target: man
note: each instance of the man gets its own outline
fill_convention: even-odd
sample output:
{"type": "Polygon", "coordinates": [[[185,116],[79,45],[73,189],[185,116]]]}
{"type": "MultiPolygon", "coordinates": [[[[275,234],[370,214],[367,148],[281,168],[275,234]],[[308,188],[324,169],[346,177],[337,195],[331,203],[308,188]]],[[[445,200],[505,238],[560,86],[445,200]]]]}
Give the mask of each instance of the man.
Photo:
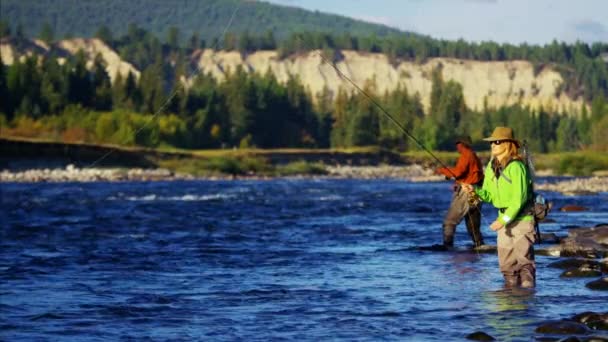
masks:
{"type": "Polygon", "coordinates": [[[456,182],[453,187],[454,191],[451,203],[443,223],[443,246],[447,248],[453,247],[454,241],[454,235],[456,227],[464,218],[467,229],[475,247],[483,245],[483,238],[480,231],[481,215],[481,207],[469,204],[469,194],[462,190],[461,184],[480,185],[483,183],[483,172],[481,162],[471,147],[472,144],[470,136],[459,137],[455,142],[456,148],[460,155],[455,167],[451,168],[443,167],[437,169],[437,173],[442,174],[449,178],[454,178],[456,182]]]}

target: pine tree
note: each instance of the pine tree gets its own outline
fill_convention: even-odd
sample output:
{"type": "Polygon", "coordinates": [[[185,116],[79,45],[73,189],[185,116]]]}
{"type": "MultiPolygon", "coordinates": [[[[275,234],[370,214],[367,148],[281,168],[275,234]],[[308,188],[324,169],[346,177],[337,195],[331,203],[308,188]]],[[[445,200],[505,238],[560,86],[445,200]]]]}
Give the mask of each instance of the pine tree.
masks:
{"type": "Polygon", "coordinates": [[[581,104],[581,111],[580,117],[577,123],[577,130],[578,136],[583,146],[588,146],[591,142],[591,120],[590,120],[586,104],[581,104]]]}
{"type": "Polygon", "coordinates": [[[9,94],[7,84],[7,69],[2,60],[2,58],[0,55],[0,99],[4,99],[0,103],[0,114],[4,114],[4,115],[8,114],[9,110],[8,99],[9,101],[9,94]]]}
{"type": "Polygon", "coordinates": [[[576,128],[576,124],[574,120],[564,115],[560,116],[559,124],[556,131],[556,135],[555,148],[557,152],[573,151],[578,149],[579,145],[576,128]]]}
{"type": "Polygon", "coordinates": [[[68,98],[70,103],[76,104],[80,104],[87,107],[91,104],[94,96],[94,90],[89,73],[86,67],[86,57],[83,51],[81,50],[76,55],[70,64],[71,69],[68,76],[68,98]]]}
{"type": "Polygon", "coordinates": [[[54,39],[54,31],[51,25],[47,22],[46,21],[43,25],[39,34],[39,38],[44,42],[49,45],[53,43],[54,39]]]}
{"type": "Polygon", "coordinates": [[[101,55],[99,54],[95,57],[93,69],[92,87],[94,88],[94,98],[92,102],[93,108],[104,111],[112,109],[112,88],[110,79],[106,71],[105,63],[101,55]]]}
{"type": "Polygon", "coordinates": [[[330,141],[331,141],[331,147],[346,147],[347,145],[346,137],[347,133],[347,129],[349,117],[349,96],[343,88],[340,88],[334,102],[334,106],[332,114],[333,122],[330,141]]]}

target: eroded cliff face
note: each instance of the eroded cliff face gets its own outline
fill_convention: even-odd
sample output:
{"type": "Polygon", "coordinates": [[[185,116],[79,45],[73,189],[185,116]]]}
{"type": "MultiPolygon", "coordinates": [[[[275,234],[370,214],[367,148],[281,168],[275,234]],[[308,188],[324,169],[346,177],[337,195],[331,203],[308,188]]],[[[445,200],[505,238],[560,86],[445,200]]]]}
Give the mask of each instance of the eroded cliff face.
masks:
{"type": "MultiPolygon", "coordinates": [[[[534,64],[525,61],[489,62],[443,58],[431,59],[422,64],[410,62],[391,63],[385,55],[365,53],[354,51],[343,51],[341,59],[334,64],[341,72],[361,87],[367,82],[374,81],[377,94],[393,90],[399,85],[405,86],[410,94],[418,93],[424,106],[428,111],[432,82],[432,72],[440,66],[444,81],[452,80],[462,85],[466,103],[471,109],[482,110],[485,102],[489,107],[498,107],[517,103],[534,108],[544,107],[578,113],[583,103],[582,99],[572,99],[559,90],[564,81],[560,73],[550,67],[535,71],[534,64]]],[[[280,82],[286,82],[290,76],[297,76],[314,96],[326,87],[335,95],[340,87],[355,92],[353,86],[339,77],[335,70],[322,59],[319,50],[280,60],[276,51],[259,51],[243,57],[239,52],[214,51],[209,49],[196,51],[191,57],[193,68],[200,72],[210,73],[220,80],[224,79],[226,74],[240,66],[247,72],[257,72],[263,74],[270,70],[280,82]]],[[[61,40],[51,48],[66,54],[74,54],[81,50],[89,57],[91,66],[95,57],[99,52],[107,64],[107,71],[113,81],[119,73],[125,77],[130,70],[138,77],[140,72],[129,63],[122,60],[116,52],[98,39],[79,39],[61,40]]],[[[15,59],[27,54],[48,52],[52,49],[40,41],[33,41],[30,48],[18,52],[7,40],[0,42],[0,50],[4,64],[12,64],[15,59]]],[[[185,83],[189,84],[197,73],[191,72],[185,83]]]]}
{"type": "Polygon", "coordinates": [[[87,39],[77,38],[73,39],[62,40],[50,46],[39,40],[33,40],[26,43],[18,49],[11,40],[3,39],[0,43],[0,54],[4,64],[13,64],[17,59],[22,60],[24,57],[32,55],[46,55],[52,52],[57,57],[60,64],[64,63],[66,58],[77,53],[82,50],[88,60],[87,67],[91,68],[97,55],[100,54],[106,65],[106,70],[112,82],[116,79],[117,75],[120,74],[125,78],[131,71],[137,79],[141,73],[131,64],[121,59],[119,55],[115,51],[102,41],[98,39],[87,39]]]}
{"type": "MultiPolygon", "coordinates": [[[[360,87],[370,80],[374,81],[378,95],[394,89],[400,84],[406,87],[410,94],[419,93],[424,106],[428,110],[432,83],[432,74],[436,67],[440,67],[444,81],[452,80],[462,85],[466,103],[472,109],[483,110],[485,101],[489,107],[496,107],[518,103],[535,108],[541,106],[578,112],[584,102],[580,99],[572,99],[558,90],[564,81],[559,72],[547,67],[535,73],[533,64],[526,61],[486,62],[440,58],[431,59],[423,64],[411,62],[391,63],[385,55],[364,53],[353,51],[342,51],[343,58],[335,64],[338,69],[360,87]]],[[[197,64],[202,72],[208,72],[221,80],[229,69],[233,71],[240,65],[245,71],[264,73],[269,70],[282,82],[286,81],[290,75],[297,76],[315,95],[326,87],[336,94],[338,88],[353,89],[352,85],[339,77],[336,71],[321,58],[320,51],[314,51],[293,58],[279,59],[275,51],[264,51],[251,54],[243,58],[239,52],[217,52],[210,50],[204,50],[197,59],[197,64]]]]}

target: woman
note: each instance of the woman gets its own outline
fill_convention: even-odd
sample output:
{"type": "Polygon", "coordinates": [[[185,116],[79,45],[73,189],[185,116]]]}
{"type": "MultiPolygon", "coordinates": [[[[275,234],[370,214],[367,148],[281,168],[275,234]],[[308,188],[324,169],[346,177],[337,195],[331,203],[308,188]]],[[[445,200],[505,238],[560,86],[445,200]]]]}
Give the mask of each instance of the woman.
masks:
{"type": "Polygon", "coordinates": [[[481,188],[463,184],[464,189],[470,193],[475,192],[483,202],[488,202],[498,209],[498,217],[489,227],[498,233],[497,246],[500,271],[503,273],[506,287],[520,286],[526,288],[531,288],[535,286],[535,266],[533,245],[535,240],[534,220],[527,207],[532,195],[532,181],[524,160],[518,153],[520,143],[514,138],[512,129],[508,127],[496,127],[491,136],[483,140],[491,142],[491,160],[484,172],[484,181],[481,188]]]}

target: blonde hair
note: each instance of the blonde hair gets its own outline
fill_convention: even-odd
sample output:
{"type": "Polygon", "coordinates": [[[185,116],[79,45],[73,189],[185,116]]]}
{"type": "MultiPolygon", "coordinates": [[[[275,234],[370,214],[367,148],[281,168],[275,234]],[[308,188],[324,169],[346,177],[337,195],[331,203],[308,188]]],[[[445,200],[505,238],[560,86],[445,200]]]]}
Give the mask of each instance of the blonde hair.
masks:
{"type": "Polygon", "coordinates": [[[514,159],[522,160],[523,162],[524,158],[523,156],[519,154],[519,149],[516,143],[513,141],[507,140],[509,141],[507,141],[502,142],[507,144],[506,150],[507,152],[507,158],[506,158],[501,162],[501,166],[504,168],[508,162],[514,159]]]}

